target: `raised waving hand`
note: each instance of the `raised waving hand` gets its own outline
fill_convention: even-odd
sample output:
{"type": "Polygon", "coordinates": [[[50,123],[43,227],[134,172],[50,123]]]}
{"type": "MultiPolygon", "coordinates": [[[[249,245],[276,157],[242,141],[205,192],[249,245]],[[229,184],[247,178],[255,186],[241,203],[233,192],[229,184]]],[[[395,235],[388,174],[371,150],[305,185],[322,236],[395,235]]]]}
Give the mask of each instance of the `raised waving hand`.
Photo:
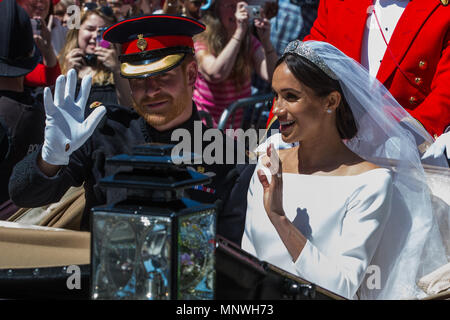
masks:
{"type": "Polygon", "coordinates": [[[89,96],[92,80],[90,76],[83,78],[80,91],[76,99],[75,95],[77,80],[77,72],[72,68],[67,74],[67,80],[64,75],[58,76],[55,87],[54,100],[50,88],[46,87],[44,91],[44,103],[46,114],[46,122],[44,143],[41,155],[43,160],[48,163],[54,165],[67,165],[71,154],[85,143],[86,140],[91,136],[98,124],[106,113],[106,110],[104,106],[97,107],[86,119],[84,119],[86,103],[89,96]]]}

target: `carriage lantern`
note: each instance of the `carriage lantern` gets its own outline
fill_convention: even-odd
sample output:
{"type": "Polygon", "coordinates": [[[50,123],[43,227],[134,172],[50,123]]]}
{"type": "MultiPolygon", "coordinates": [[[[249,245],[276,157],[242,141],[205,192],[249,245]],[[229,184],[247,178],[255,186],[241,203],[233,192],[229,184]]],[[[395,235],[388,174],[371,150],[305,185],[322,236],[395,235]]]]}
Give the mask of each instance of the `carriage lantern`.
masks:
{"type": "MultiPolygon", "coordinates": [[[[154,300],[177,299],[213,299],[215,294],[215,265],[214,256],[216,229],[216,206],[202,204],[185,197],[185,189],[210,182],[211,178],[182,166],[174,164],[170,153],[172,145],[147,144],[133,148],[132,155],[122,154],[108,159],[106,163],[118,169],[116,173],[101,180],[101,184],[110,189],[122,188],[127,196],[110,206],[93,208],[91,226],[91,298],[96,299],[137,299],[154,300]]],[[[182,155],[184,164],[187,157],[194,158],[194,154],[182,155]]]]}

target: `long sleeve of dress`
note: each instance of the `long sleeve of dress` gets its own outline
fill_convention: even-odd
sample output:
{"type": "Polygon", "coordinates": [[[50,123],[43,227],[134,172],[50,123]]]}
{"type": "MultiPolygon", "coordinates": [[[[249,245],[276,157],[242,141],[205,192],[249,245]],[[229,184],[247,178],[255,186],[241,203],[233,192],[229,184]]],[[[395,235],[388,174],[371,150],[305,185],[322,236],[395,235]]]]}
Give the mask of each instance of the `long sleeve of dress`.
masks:
{"type": "Polygon", "coordinates": [[[347,211],[342,222],[342,229],[332,255],[327,255],[321,252],[312,242],[308,240],[299,257],[294,263],[299,275],[302,275],[310,281],[327,288],[334,292],[349,298],[353,297],[361,284],[367,269],[377,248],[384,230],[385,224],[389,218],[391,201],[391,188],[390,179],[371,181],[355,191],[353,198],[348,200],[347,211]]]}
{"type": "Polygon", "coordinates": [[[248,204],[242,248],[262,260],[273,264],[287,271],[347,298],[354,298],[363,280],[383,234],[391,209],[392,187],[392,179],[390,170],[380,168],[355,176],[323,176],[288,174],[283,174],[283,205],[287,217],[302,233],[308,239],[306,244],[296,261],[294,261],[268,218],[263,205],[263,190],[257,176],[253,174],[248,193],[248,204]]]}

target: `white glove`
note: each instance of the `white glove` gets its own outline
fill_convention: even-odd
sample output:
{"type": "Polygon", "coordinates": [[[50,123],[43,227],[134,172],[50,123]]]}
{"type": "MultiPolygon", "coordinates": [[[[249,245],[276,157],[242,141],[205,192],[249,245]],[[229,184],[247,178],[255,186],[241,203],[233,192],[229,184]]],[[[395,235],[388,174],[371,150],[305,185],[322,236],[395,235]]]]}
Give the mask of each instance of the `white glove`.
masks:
{"type": "Polygon", "coordinates": [[[427,162],[440,159],[440,158],[444,158],[450,159],[450,131],[439,136],[435,141],[427,150],[423,155],[422,158],[422,162],[427,162]],[[445,157],[445,150],[447,154],[445,157]]]}
{"type": "Polygon", "coordinates": [[[97,107],[89,116],[86,120],[84,119],[85,107],[90,91],[92,78],[90,76],[83,78],[78,98],[74,101],[77,79],[77,72],[72,68],[67,75],[67,83],[65,76],[61,75],[57,78],[55,88],[55,97],[54,102],[50,88],[46,87],[44,91],[44,103],[46,114],[46,122],[44,144],[42,150],[42,159],[48,163],[55,165],[67,165],[69,162],[69,158],[73,151],[77,150],[91,136],[101,119],[106,114],[106,110],[104,106],[97,107]]]}

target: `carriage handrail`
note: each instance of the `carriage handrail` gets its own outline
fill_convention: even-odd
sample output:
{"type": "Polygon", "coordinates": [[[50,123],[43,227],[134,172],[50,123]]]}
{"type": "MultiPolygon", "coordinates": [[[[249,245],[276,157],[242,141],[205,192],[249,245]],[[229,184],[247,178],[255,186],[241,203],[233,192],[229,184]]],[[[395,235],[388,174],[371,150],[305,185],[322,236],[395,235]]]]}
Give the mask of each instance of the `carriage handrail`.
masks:
{"type": "MultiPolygon", "coordinates": [[[[223,112],[218,123],[218,129],[225,129],[226,124],[229,119],[237,109],[258,104],[259,103],[271,103],[274,97],[273,93],[267,93],[269,94],[256,95],[249,97],[240,99],[234,102],[227,107],[223,112]]],[[[244,121],[244,117],[243,119],[242,121],[244,121]]]]}

